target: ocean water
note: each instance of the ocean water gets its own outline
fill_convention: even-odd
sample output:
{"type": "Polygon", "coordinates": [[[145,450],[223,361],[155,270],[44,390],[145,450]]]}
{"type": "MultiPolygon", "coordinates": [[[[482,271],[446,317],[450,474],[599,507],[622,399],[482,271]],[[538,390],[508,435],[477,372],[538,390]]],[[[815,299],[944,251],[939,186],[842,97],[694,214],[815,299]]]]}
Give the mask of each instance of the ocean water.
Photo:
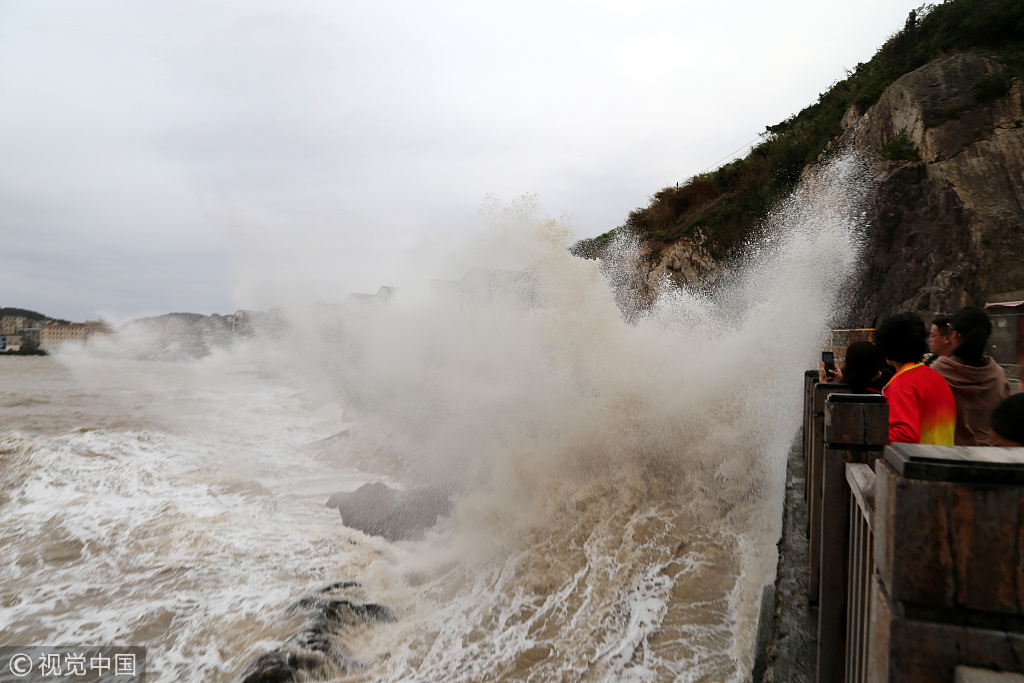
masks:
{"type": "Polygon", "coordinates": [[[346,627],[333,640],[358,666],[325,674],[328,681],[744,681],[749,675],[761,589],[774,578],[787,451],[798,427],[803,370],[812,367],[829,321],[840,309],[858,265],[865,170],[856,158],[841,157],[801,186],[711,294],[670,290],[648,311],[623,316],[624,264],[639,258],[627,239],[604,264],[570,257],[565,227],[515,207],[494,212],[481,245],[511,257],[509,271],[483,270],[471,288],[435,282],[399,289],[384,306],[284,307],[287,324],[198,360],[133,361],[129,341],[38,358],[0,358],[0,643],[22,645],[122,644],[148,647],[150,681],[235,681],[248,663],[302,628],[288,605],[334,582],[356,581],[349,598],[389,606],[397,620],[346,627]],[[419,540],[389,542],[346,527],[326,498],[376,480],[396,486],[441,485],[452,492],[453,510],[419,540]]]}

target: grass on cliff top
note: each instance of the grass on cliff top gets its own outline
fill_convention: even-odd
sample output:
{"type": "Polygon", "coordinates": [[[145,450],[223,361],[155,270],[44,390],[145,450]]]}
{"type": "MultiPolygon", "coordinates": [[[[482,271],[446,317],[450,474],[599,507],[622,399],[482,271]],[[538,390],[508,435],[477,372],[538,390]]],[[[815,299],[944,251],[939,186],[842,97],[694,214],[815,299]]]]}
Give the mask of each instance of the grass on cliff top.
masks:
{"type": "Polygon", "coordinates": [[[843,81],[837,82],[815,103],[781,123],[766,128],[762,141],[745,157],[655,193],[647,207],[631,211],[624,225],[599,237],[580,240],[571,249],[575,255],[596,258],[619,230],[628,229],[656,248],[686,237],[706,237],[708,248],[715,257],[725,257],[745,240],[773,206],[793,190],[805,166],[827,151],[830,142],[841,134],[841,121],[851,106],[861,113],[874,104],[893,81],[934,59],[960,52],[977,52],[1005,64],[1007,72],[982,84],[975,94],[976,102],[986,102],[1008,92],[1011,78],[1024,74],[1024,0],[950,0],[938,5],[925,5],[911,12],[903,29],[891,36],[869,62],[858,64],[843,81]]]}

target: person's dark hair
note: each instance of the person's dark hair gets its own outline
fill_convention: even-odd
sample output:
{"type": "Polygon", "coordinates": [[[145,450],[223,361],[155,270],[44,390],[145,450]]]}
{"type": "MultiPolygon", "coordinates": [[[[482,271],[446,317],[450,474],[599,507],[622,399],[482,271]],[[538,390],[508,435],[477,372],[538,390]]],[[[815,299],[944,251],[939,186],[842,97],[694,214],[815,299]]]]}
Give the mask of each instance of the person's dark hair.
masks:
{"type": "Polygon", "coordinates": [[[916,315],[912,313],[903,313],[886,318],[878,327],[875,332],[874,339],[877,352],[882,358],[900,363],[919,362],[927,350],[927,335],[923,321],[916,315]]]}
{"type": "Polygon", "coordinates": [[[936,316],[932,321],[932,323],[939,331],[942,335],[948,335],[951,331],[950,327],[951,317],[947,316],[936,316]]]}
{"type": "Polygon", "coordinates": [[[853,393],[864,393],[868,385],[878,373],[880,368],[880,361],[873,342],[861,341],[850,344],[846,351],[843,373],[843,381],[850,386],[853,393]]]}
{"type": "Polygon", "coordinates": [[[966,307],[951,318],[950,326],[961,336],[961,341],[954,351],[955,356],[968,365],[979,367],[984,365],[983,356],[987,342],[992,330],[992,325],[988,315],[984,310],[976,307],[966,307]]]}
{"type": "Polygon", "coordinates": [[[1017,443],[1024,444],[1024,394],[1015,394],[1004,400],[995,407],[991,415],[990,422],[991,429],[1003,438],[1017,443]]]}

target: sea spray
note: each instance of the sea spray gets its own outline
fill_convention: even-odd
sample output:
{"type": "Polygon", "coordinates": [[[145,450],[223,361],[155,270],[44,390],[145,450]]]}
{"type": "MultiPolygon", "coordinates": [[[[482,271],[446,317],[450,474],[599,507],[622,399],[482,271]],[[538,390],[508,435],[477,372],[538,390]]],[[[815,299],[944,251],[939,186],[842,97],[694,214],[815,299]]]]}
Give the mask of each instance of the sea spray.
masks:
{"type": "Polygon", "coordinates": [[[386,678],[427,681],[437,677],[545,680],[567,676],[589,679],[740,679],[748,671],[760,588],[773,575],[787,450],[798,423],[801,372],[812,365],[828,323],[841,309],[861,252],[861,205],[868,187],[864,165],[846,154],[817,169],[775,212],[730,268],[733,274],[714,291],[667,290],[648,310],[638,310],[631,295],[636,243],[625,237],[597,264],[570,256],[564,225],[532,216],[526,204],[492,212],[486,247],[500,252],[503,269],[485,269],[459,282],[429,282],[396,291],[385,305],[339,311],[336,320],[319,312],[314,328],[335,330],[343,342],[310,353],[360,425],[356,442],[369,453],[389,453],[389,471],[409,484],[442,483],[458,493],[451,532],[424,549],[394,581],[416,580],[416,604],[399,605],[409,630],[387,648],[386,678]]]}
{"type": "Polygon", "coordinates": [[[814,364],[824,332],[857,268],[865,172],[855,157],[839,157],[801,185],[711,291],[666,290],[650,308],[633,307],[635,244],[626,239],[599,264],[570,256],[566,223],[538,218],[530,198],[505,208],[489,204],[483,234],[381,298],[312,305],[281,299],[280,324],[244,344],[187,362],[130,361],[133,342],[148,350],[153,339],[125,336],[96,356],[88,349],[37,360],[62,375],[7,374],[0,390],[0,416],[9,430],[0,437],[0,545],[0,635],[10,642],[123,642],[149,646],[152,680],[228,680],[303,625],[281,617],[295,600],[336,581],[360,581],[360,600],[390,606],[398,621],[347,634],[337,647],[362,664],[344,680],[740,681],[748,674],[760,589],[774,574],[785,455],[797,427],[802,371],[814,364]],[[419,542],[392,543],[346,528],[325,502],[331,493],[381,479],[392,485],[439,484],[452,492],[454,511],[419,542]]]}

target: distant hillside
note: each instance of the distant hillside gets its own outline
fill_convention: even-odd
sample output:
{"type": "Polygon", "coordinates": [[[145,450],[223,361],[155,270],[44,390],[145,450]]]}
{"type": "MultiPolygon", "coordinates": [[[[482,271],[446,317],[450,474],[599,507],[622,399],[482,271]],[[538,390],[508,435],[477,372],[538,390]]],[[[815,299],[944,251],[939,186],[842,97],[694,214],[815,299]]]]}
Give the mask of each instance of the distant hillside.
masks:
{"type": "Polygon", "coordinates": [[[61,324],[69,324],[69,321],[60,319],[54,319],[35,311],[11,307],[0,307],[0,317],[15,316],[23,317],[28,319],[42,321],[49,320],[61,324]]]}
{"type": "Polygon", "coordinates": [[[682,238],[695,241],[714,259],[724,258],[749,237],[773,206],[793,190],[806,165],[815,162],[843,132],[842,122],[852,112],[858,116],[878,101],[884,90],[898,78],[939,57],[968,51],[988,57],[1006,67],[979,85],[973,99],[980,103],[1008,94],[1012,79],[1024,74],[1024,4],[1019,0],[953,0],[937,5],[925,5],[911,12],[904,27],[885,42],[869,62],[858,64],[846,79],[835,84],[814,103],[789,119],[766,128],[762,141],[746,157],[654,193],[648,206],[631,212],[623,226],[595,238],[581,240],[571,248],[577,256],[596,258],[618,230],[629,229],[655,251],[682,238]]]}

